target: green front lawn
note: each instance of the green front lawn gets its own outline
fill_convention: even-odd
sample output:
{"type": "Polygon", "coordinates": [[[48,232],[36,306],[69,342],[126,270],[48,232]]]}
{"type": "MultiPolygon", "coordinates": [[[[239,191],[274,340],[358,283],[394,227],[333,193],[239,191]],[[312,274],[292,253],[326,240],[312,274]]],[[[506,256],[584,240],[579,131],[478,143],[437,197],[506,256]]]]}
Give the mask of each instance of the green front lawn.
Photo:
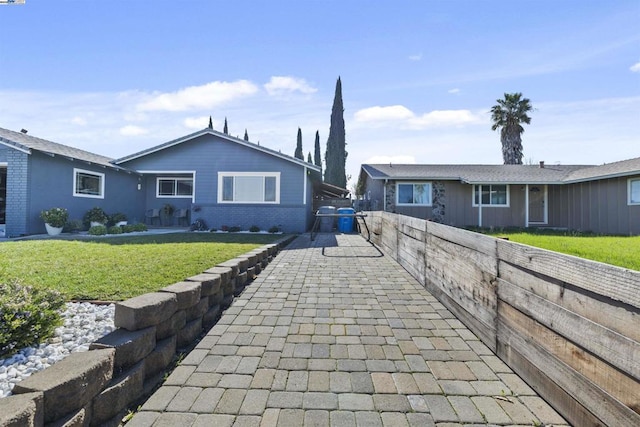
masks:
{"type": "Polygon", "coordinates": [[[0,283],[18,279],[22,284],[59,290],[67,299],[112,301],[126,299],[156,290],[197,274],[220,263],[263,245],[280,239],[283,235],[252,234],[181,233],[114,237],[93,239],[35,240],[16,241],[0,243],[0,283]]]}
{"type": "Polygon", "coordinates": [[[506,231],[496,232],[487,233],[494,236],[507,237],[512,241],[571,255],[630,269],[640,271],[640,236],[604,236],[566,232],[541,231],[541,232],[506,231]]]}

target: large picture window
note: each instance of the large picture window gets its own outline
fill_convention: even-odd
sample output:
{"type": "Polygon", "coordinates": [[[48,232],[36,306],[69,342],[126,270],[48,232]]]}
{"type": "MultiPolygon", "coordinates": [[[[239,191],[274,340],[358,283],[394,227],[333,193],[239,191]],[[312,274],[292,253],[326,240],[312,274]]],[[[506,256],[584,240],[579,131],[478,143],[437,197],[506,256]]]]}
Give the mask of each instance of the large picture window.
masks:
{"type": "Polygon", "coordinates": [[[189,177],[159,177],[157,180],[157,198],[168,197],[180,197],[191,198],[193,195],[193,178],[189,177]]]}
{"type": "Polygon", "coordinates": [[[280,199],[280,173],[246,173],[220,172],[218,175],[218,203],[279,203],[280,199]]]}
{"type": "Polygon", "coordinates": [[[431,197],[431,182],[421,182],[419,183],[397,183],[396,188],[396,205],[403,205],[426,206],[431,206],[432,202],[431,197]]]}
{"type": "Polygon", "coordinates": [[[473,206],[477,206],[481,204],[484,206],[492,206],[509,207],[509,186],[505,184],[499,185],[491,184],[493,185],[474,185],[474,191],[473,206]]]}
{"type": "Polygon", "coordinates": [[[98,173],[90,171],[74,168],[73,172],[74,174],[74,185],[73,194],[75,197],[104,198],[105,176],[103,173],[98,173]]]}
{"type": "Polygon", "coordinates": [[[640,205],[640,178],[636,178],[634,179],[629,179],[628,184],[628,192],[629,196],[628,203],[630,205],[640,205]]]}

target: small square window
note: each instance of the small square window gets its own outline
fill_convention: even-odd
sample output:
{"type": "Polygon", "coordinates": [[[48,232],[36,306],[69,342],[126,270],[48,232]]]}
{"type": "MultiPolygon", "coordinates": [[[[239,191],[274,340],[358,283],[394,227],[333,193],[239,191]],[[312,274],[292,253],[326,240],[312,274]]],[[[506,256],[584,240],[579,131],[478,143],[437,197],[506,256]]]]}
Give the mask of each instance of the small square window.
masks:
{"type": "Polygon", "coordinates": [[[104,184],[105,176],[104,174],[78,169],[74,169],[74,190],[73,195],[76,197],[99,198],[104,198],[104,184]]]}
{"type": "Polygon", "coordinates": [[[397,205],[406,205],[429,206],[431,205],[431,182],[422,182],[420,183],[398,183],[396,188],[397,192],[397,205]]]}

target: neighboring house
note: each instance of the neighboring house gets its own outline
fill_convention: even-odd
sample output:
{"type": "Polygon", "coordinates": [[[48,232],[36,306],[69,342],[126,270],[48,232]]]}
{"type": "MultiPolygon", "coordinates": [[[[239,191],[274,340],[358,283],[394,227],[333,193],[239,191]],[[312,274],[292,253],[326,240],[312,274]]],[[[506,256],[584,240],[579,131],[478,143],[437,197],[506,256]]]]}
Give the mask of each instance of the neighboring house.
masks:
{"type": "Polygon", "coordinates": [[[0,128],[0,227],[5,226],[7,237],[44,233],[44,225],[39,216],[41,210],[57,207],[68,208],[71,219],[81,219],[87,210],[95,206],[101,207],[108,213],[122,212],[133,222],[149,221],[148,212],[161,209],[166,203],[186,213],[185,224],[202,217],[209,227],[236,226],[247,229],[255,224],[264,231],[276,225],[286,232],[302,232],[308,229],[312,221],[313,178],[319,176],[320,168],[306,162],[208,128],[192,134],[117,160],[112,159],[21,133],[0,128]]]}
{"type": "Polygon", "coordinates": [[[510,227],[544,227],[588,231],[605,234],[640,235],[640,157],[628,160],[596,166],[574,165],[514,165],[426,165],[362,164],[357,189],[363,209],[383,210],[435,221],[455,226],[510,227]]]}

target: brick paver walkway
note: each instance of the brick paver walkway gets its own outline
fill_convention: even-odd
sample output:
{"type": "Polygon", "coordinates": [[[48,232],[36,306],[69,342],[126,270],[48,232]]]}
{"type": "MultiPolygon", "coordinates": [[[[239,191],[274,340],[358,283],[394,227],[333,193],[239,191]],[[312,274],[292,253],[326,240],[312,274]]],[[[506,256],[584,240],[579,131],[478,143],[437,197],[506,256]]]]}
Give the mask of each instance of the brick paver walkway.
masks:
{"type": "Polygon", "coordinates": [[[406,426],[519,425],[567,424],[564,420],[399,265],[357,235],[320,234],[313,243],[304,234],[282,251],[224,314],[218,323],[172,373],[162,387],[145,402],[128,426],[406,426]]]}

